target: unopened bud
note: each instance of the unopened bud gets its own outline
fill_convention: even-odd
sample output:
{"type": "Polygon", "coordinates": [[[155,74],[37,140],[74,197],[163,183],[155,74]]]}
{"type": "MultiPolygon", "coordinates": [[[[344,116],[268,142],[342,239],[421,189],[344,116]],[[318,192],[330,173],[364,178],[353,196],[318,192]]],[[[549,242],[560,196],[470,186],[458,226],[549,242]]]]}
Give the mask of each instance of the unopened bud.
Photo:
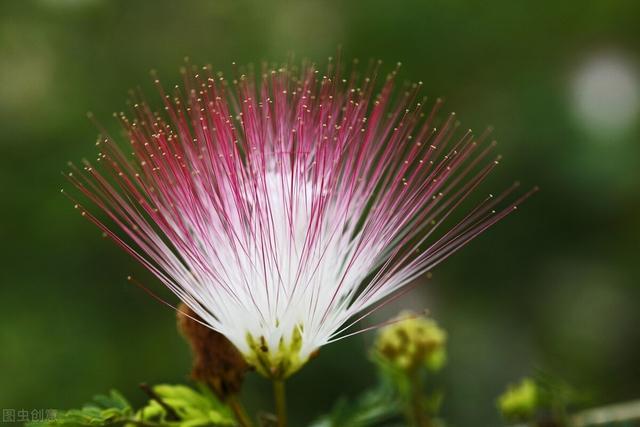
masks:
{"type": "Polygon", "coordinates": [[[498,407],[504,418],[511,421],[525,421],[531,419],[535,414],[538,404],[538,388],[534,380],[525,377],[518,385],[510,385],[506,392],[501,395],[498,399],[498,407]]]}
{"type": "Polygon", "coordinates": [[[437,371],[444,365],[446,357],[446,332],[438,326],[434,320],[408,312],[399,314],[402,319],[387,326],[380,331],[375,344],[375,350],[378,356],[392,365],[405,371],[413,371],[423,366],[433,371],[437,371]]]}

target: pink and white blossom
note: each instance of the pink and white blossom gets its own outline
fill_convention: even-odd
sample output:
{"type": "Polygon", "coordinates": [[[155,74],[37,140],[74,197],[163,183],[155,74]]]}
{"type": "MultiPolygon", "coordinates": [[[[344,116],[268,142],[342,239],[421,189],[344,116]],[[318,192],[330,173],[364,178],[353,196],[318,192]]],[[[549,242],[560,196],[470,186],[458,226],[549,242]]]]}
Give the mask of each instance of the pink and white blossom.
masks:
{"type": "Polygon", "coordinates": [[[459,129],[455,115],[438,116],[442,101],[427,103],[419,98],[421,83],[397,89],[396,71],[380,79],[377,64],[361,78],[356,71],[345,76],[336,63],[323,73],[312,65],[262,70],[228,80],[206,68],[184,70],[184,84],[168,95],[156,79],[164,107],[158,114],[143,100],[136,101],[130,118],[119,114],[129,141],[126,149],[104,134],[100,137],[98,163],[85,162],[82,168],[72,167],[69,178],[101,213],[77,204],[77,208],[150,271],[211,328],[225,335],[264,374],[286,376],[298,369],[317,348],[353,333],[355,323],[400,293],[458,249],[513,211],[526,196],[509,197],[516,184],[498,196],[479,197],[469,208],[464,202],[499,162],[487,133],[477,138],[469,131],[459,129]]]}

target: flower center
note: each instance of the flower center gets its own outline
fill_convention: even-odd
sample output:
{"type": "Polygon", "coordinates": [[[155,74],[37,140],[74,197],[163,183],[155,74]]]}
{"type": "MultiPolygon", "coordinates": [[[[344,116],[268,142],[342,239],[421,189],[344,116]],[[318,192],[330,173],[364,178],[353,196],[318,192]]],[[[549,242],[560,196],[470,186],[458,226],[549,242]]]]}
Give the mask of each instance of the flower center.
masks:
{"type": "Polygon", "coordinates": [[[243,354],[247,362],[253,366],[261,374],[270,379],[282,379],[286,378],[300,369],[309,359],[309,355],[301,353],[302,345],[302,335],[301,331],[302,325],[298,325],[293,328],[290,339],[286,340],[284,336],[280,338],[278,345],[274,348],[269,346],[268,342],[263,336],[255,337],[247,332],[246,338],[249,350],[243,354]]]}

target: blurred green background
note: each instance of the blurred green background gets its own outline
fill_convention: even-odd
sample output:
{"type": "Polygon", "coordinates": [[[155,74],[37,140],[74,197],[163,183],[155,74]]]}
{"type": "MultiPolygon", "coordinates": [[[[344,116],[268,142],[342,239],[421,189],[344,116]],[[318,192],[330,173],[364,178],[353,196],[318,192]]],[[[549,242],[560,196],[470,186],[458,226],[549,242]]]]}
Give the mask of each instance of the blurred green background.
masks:
{"type": "MultiPolygon", "coordinates": [[[[89,109],[112,131],[118,128],[110,113],[124,108],[128,90],[139,85],[151,95],[149,69],[158,69],[165,84],[179,81],[178,69],[184,56],[229,71],[231,62],[283,61],[291,51],[322,63],[342,44],[345,58],[382,58],[389,71],[398,60],[403,62],[402,78],[424,81],[426,95],[446,97],[448,109],[456,111],[465,125],[479,130],[493,124],[505,161],[485,190],[499,190],[516,178],[543,189],[522,209],[439,267],[431,281],[379,316],[392,315],[402,307],[428,308],[449,333],[449,365],[441,380],[447,391],[444,412],[453,425],[496,426],[500,421],[493,402],[506,384],[541,367],[594,394],[595,404],[640,397],[640,73],[637,61],[640,47],[640,1],[577,1],[351,0],[269,1],[265,0],[149,1],[101,0],[1,1],[0,6],[0,252],[0,408],[68,408],[114,386],[138,403],[145,399],[136,384],[185,381],[191,364],[188,349],[175,330],[174,314],[125,281],[132,272],[157,289],[156,282],[72,209],[60,192],[66,161],[94,156],[97,130],[84,116],[89,109]]],[[[323,348],[320,356],[289,382],[294,425],[301,425],[329,408],[338,395],[352,396],[375,381],[365,350],[374,336],[367,334],[323,348]]],[[[244,397],[252,408],[271,405],[269,385],[252,375],[244,397]]]]}

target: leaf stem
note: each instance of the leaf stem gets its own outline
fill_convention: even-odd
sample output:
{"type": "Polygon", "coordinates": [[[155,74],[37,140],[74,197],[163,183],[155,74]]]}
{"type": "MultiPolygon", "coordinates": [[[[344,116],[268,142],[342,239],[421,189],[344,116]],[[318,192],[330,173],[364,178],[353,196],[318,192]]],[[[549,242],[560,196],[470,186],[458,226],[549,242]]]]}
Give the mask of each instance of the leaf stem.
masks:
{"type": "Polygon", "coordinates": [[[275,401],[277,420],[278,418],[277,425],[279,427],[287,427],[286,404],[286,397],[284,379],[274,379],[273,382],[274,397],[275,401]]]}

